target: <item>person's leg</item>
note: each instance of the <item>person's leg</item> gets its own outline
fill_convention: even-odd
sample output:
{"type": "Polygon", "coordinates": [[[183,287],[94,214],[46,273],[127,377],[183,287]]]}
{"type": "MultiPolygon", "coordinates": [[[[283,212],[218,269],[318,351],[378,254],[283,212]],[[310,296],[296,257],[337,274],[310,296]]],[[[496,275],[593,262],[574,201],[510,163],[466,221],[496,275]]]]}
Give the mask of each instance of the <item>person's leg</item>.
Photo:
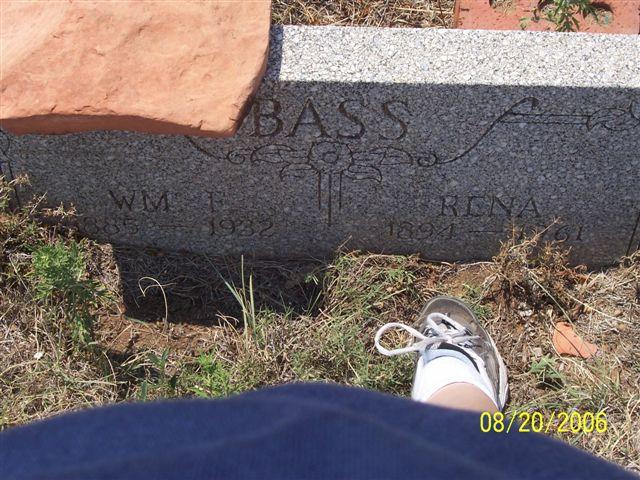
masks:
{"type": "Polygon", "coordinates": [[[426,403],[437,406],[457,409],[482,412],[487,411],[492,413],[498,411],[498,409],[494,402],[481,390],[472,384],[466,383],[453,383],[442,388],[436,392],[424,402],[426,403]]]}
{"type": "Polygon", "coordinates": [[[366,390],[323,384],[301,384],[258,391],[222,400],[187,400],[158,403],[131,403],[105,408],[91,409],[0,432],[0,475],[3,480],[47,479],[52,480],[102,480],[151,478],[159,480],[212,479],[333,479],[368,480],[375,478],[438,480],[463,479],[486,480],[508,479],[529,480],[551,479],[576,480],[588,478],[607,479],[634,479],[633,475],[562,442],[533,433],[482,433],[477,414],[438,407],[366,390]]]}

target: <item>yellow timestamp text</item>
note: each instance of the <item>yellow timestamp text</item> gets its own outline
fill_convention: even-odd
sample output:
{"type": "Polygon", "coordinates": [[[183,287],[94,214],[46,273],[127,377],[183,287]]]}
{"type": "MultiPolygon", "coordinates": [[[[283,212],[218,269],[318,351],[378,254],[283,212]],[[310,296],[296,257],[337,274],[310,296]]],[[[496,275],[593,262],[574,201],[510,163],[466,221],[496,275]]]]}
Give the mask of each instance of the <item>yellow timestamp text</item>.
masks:
{"type": "Polygon", "coordinates": [[[608,425],[605,411],[594,412],[564,411],[557,412],[553,411],[544,413],[537,411],[520,411],[508,416],[501,412],[483,412],[480,416],[480,430],[485,433],[491,432],[498,433],[507,433],[511,431],[524,432],[547,433],[551,432],[577,434],[586,433],[606,433],[608,425]]]}

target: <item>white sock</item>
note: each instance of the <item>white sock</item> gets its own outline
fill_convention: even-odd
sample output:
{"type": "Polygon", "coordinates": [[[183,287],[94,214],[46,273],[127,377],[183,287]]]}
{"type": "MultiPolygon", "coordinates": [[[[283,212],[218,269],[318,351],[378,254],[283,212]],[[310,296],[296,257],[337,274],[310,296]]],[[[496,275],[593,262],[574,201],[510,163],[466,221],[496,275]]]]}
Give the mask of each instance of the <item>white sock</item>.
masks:
{"type": "Polygon", "coordinates": [[[411,396],[415,400],[424,402],[445,386],[455,383],[465,383],[474,385],[481,390],[495,403],[497,408],[496,396],[491,385],[486,382],[481,376],[472,361],[464,354],[454,350],[444,349],[426,350],[419,358],[411,396]]]}

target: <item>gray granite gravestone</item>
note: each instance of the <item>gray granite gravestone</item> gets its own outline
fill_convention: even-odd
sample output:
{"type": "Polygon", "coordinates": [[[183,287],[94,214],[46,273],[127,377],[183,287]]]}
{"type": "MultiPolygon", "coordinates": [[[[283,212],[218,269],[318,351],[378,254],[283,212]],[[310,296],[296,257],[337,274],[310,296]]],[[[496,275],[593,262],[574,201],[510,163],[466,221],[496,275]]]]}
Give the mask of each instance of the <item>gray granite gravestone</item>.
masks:
{"type": "Polygon", "coordinates": [[[2,171],[7,178],[27,173],[32,186],[17,189],[17,201],[25,203],[32,194],[46,194],[47,205],[75,205],[84,234],[112,242],[222,255],[251,254],[262,257],[328,256],[340,246],[387,253],[420,253],[430,259],[453,260],[483,259],[492,255],[514,226],[524,231],[549,226],[544,237],[571,246],[574,261],[599,266],[640,248],[640,42],[639,36],[329,27],[274,27],[268,72],[238,135],[224,140],[182,136],[158,136],[118,132],[103,132],[56,136],[9,136],[0,137],[2,171]]]}

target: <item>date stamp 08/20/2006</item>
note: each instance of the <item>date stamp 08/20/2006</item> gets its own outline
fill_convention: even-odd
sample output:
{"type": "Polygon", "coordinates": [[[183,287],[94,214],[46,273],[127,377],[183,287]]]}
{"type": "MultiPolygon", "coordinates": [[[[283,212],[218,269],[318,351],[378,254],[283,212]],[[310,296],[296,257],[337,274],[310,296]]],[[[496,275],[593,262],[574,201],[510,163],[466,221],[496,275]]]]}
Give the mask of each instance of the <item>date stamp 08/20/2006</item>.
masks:
{"type": "Polygon", "coordinates": [[[550,433],[554,432],[574,434],[593,433],[603,433],[607,431],[608,424],[605,411],[592,412],[566,411],[557,412],[553,411],[544,413],[537,411],[530,412],[526,411],[516,412],[509,415],[499,412],[483,412],[480,416],[480,430],[485,433],[491,432],[498,433],[508,433],[512,431],[531,433],[550,433]]]}

